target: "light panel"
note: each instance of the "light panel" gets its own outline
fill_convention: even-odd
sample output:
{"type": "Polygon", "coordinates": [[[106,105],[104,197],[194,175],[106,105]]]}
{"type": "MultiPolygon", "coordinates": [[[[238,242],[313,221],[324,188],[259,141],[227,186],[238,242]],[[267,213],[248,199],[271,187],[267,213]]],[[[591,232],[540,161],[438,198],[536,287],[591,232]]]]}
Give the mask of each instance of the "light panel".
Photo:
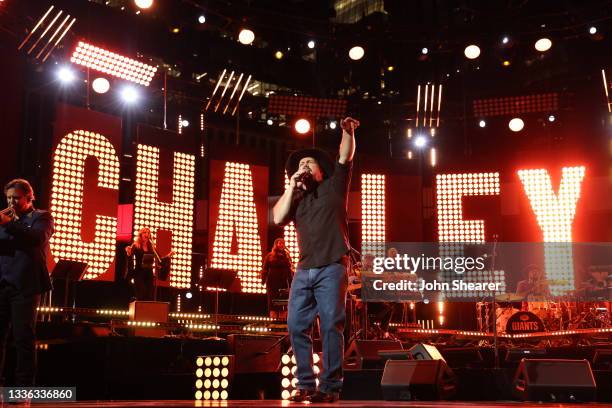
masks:
{"type": "Polygon", "coordinates": [[[262,248],[254,197],[253,180],[250,165],[231,162],[226,162],[216,227],[214,237],[210,266],[214,268],[236,270],[242,286],[242,292],[253,293],[266,293],[265,288],[261,282],[260,274],[262,259],[262,248]],[[231,244],[234,238],[237,245],[233,253],[231,244]]]}
{"type": "Polygon", "coordinates": [[[386,226],[385,222],[386,218],[386,196],[385,192],[386,176],[377,174],[362,174],[361,181],[361,202],[362,224],[362,254],[367,254],[375,256],[384,256],[385,252],[386,230],[386,226]]]}
{"type": "Polygon", "coordinates": [[[155,242],[158,230],[172,231],[172,249],[175,253],[171,261],[170,286],[186,289],[190,287],[191,279],[191,267],[192,245],[194,189],[195,179],[195,156],[178,152],[174,152],[174,158],[172,202],[168,203],[158,201],[159,158],[160,153],[158,148],[141,144],[137,145],[137,161],[135,195],[134,212],[134,237],[142,227],[148,227],[151,231],[152,238],[155,242]]]}
{"type": "MultiPolygon", "coordinates": [[[[519,170],[518,175],[522,183],[543,234],[543,242],[556,243],[572,242],[572,226],[575,215],[577,203],[581,193],[581,186],[586,170],[584,166],[563,167],[561,181],[558,194],[554,192],[549,174],[546,169],[537,169],[519,170]]],[[[546,277],[549,281],[549,288],[552,295],[561,295],[574,288],[573,256],[571,246],[565,245],[544,245],[546,277]]]]}
{"type": "Polygon", "coordinates": [[[51,250],[55,261],[67,260],[87,263],[88,267],[83,279],[92,279],[105,273],[114,261],[116,248],[117,218],[108,216],[96,215],[94,239],[90,242],[84,242],[82,238],[82,228],[85,160],[91,155],[99,161],[98,187],[115,190],[119,189],[119,161],[113,144],[103,135],[85,130],[76,130],[66,135],[57,145],[53,159],[53,171],[51,191],[50,208],[55,224],[55,232],[50,241],[51,250]]]}
{"type": "Polygon", "coordinates": [[[209,355],[207,356],[200,356],[196,358],[196,363],[195,400],[228,400],[234,369],[234,355],[209,355]]]}
{"type": "MultiPolygon", "coordinates": [[[[463,256],[463,243],[485,243],[485,237],[484,220],[465,220],[463,214],[463,208],[462,201],[465,196],[500,195],[500,188],[499,173],[495,172],[482,173],[438,174],[436,178],[436,193],[438,228],[438,239],[440,243],[450,243],[439,247],[440,257],[454,257],[463,256]]],[[[475,270],[462,276],[463,281],[467,283],[485,282],[500,283],[499,293],[505,293],[505,274],[503,270],[475,270]]],[[[444,292],[446,297],[471,298],[490,295],[490,291],[461,291],[457,290],[444,292]]],[[[446,281],[451,281],[459,276],[453,271],[447,271],[443,273],[446,281]]],[[[440,316],[443,316],[443,305],[439,305],[440,316]]]]}
{"type": "MultiPolygon", "coordinates": [[[[284,239],[286,248],[288,249],[292,260],[294,264],[294,268],[297,270],[297,265],[299,260],[300,254],[297,238],[297,233],[295,223],[292,221],[283,227],[284,233],[284,239]]],[[[289,189],[289,179],[285,171],[285,189],[289,189]]]]}
{"type": "MultiPolygon", "coordinates": [[[[296,374],[297,368],[297,363],[295,357],[292,353],[284,353],[281,357],[280,365],[281,369],[281,400],[287,400],[297,392],[298,379],[296,374]]],[[[316,378],[315,382],[318,388],[319,382],[319,374],[322,370],[322,361],[321,354],[317,353],[313,353],[312,356],[313,369],[316,378]]]]}
{"type": "Polygon", "coordinates": [[[141,62],[84,42],[79,41],[71,57],[71,62],[118,78],[136,83],[148,87],[158,68],[141,62]]]}

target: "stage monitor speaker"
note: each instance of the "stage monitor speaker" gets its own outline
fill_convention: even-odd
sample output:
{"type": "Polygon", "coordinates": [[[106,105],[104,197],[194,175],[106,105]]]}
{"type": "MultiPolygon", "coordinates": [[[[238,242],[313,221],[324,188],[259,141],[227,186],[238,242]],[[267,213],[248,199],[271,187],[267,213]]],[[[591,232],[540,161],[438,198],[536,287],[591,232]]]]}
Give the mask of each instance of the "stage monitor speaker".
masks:
{"type": "Polygon", "coordinates": [[[409,349],[412,355],[415,360],[441,360],[445,361],[445,360],[439,350],[435,346],[428,344],[422,343],[418,343],[409,349]]]}
{"type": "Polygon", "coordinates": [[[454,368],[475,368],[482,367],[483,363],[483,358],[478,347],[454,347],[452,348],[446,348],[442,350],[442,354],[449,367],[454,368]]]}
{"type": "Polygon", "coordinates": [[[585,360],[545,359],[523,359],[518,366],[513,383],[513,394],[519,399],[526,401],[582,402],[596,400],[596,383],[589,362],[585,360]]]}
{"type": "Polygon", "coordinates": [[[384,361],[379,354],[379,351],[384,350],[399,350],[403,348],[400,341],[390,340],[357,340],[359,339],[353,341],[345,352],[344,361],[344,369],[382,369],[384,366],[384,361]]]}
{"type": "Polygon", "coordinates": [[[279,367],[281,359],[282,337],[278,336],[231,334],[227,336],[230,353],[235,355],[235,360],[234,373],[249,373],[276,372],[279,367]]]}
{"type": "Polygon", "coordinates": [[[381,382],[382,393],[385,400],[443,400],[452,398],[455,394],[457,389],[457,383],[455,375],[442,359],[437,360],[388,360],[385,366],[381,382]]]}
{"type": "MultiPolygon", "coordinates": [[[[132,301],[129,306],[129,320],[134,321],[142,321],[151,322],[168,323],[169,303],[165,302],[145,301],[132,301]]],[[[152,329],[146,328],[144,329],[133,329],[133,336],[163,338],[167,333],[167,329],[152,329]]]]}
{"type": "Polygon", "coordinates": [[[598,370],[608,370],[612,369],[612,349],[596,349],[594,354],[593,361],[593,369],[598,370]]]}

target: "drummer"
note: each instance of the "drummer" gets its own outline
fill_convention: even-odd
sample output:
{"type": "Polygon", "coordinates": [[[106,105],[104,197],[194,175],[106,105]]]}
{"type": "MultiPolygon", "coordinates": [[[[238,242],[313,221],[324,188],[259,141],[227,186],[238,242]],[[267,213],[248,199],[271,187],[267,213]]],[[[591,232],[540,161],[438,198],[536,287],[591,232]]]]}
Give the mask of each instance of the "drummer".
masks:
{"type": "Polygon", "coordinates": [[[539,300],[543,300],[550,295],[549,289],[542,269],[537,265],[531,264],[526,267],[527,279],[519,281],[517,285],[516,294],[521,297],[524,301],[539,300]]]}
{"type": "Polygon", "coordinates": [[[609,266],[592,266],[588,268],[588,270],[590,276],[587,280],[583,281],[581,287],[585,292],[586,296],[590,298],[598,298],[602,300],[608,300],[609,291],[612,286],[609,274],[609,266]]]}

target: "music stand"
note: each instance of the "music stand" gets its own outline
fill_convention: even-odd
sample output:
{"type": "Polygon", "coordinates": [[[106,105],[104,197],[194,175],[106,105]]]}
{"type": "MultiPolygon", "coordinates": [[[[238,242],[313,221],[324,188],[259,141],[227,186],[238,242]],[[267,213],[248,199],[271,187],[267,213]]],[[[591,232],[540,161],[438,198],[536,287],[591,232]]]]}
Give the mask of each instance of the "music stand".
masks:
{"type": "Polygon", "coordinates": [[[215,291],[215,317],[214,321],[215,329],[215,336],[206,338],[208,340],[224,340],[218,336],[218,319],[219,295],[220,289],[226,289],[228,292],[234,283],[237,274],[237,270],[210,268],[205,270],[202,278],[199,283],[201,287],[205,288],[212,287],[216,288],[215,291]]]}
{"type": "MultiPolygon", "coordinates": [[[[64,279],[65,283],[64,291],[64,307],[68,307],[68,289],[70,284],[80,280],[85,273],[88,267],[88,264],[83,262],[68,260],[60,260],[53,269],[51,276],[54,282],[57,279],[64,279]]],[[[76,296],[76,288],[74,285],[73,294],[73,309],[75,308],[76,296]]],[[[74,321],[74,314],[73,319],[74,321]]]]}

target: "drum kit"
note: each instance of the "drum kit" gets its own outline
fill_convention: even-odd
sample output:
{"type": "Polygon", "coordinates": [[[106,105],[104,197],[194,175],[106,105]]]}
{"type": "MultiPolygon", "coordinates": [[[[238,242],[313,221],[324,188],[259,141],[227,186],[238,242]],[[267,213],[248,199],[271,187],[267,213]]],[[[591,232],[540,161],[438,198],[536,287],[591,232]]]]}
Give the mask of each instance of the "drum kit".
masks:
{"type": "MultiPolygon", "coordinates": [[[[611,302],[587,302],[565,301],[542,301],[534,302],[524,301],[524,296],[513,294],[496,295],[496,327],[498,333],[503,334],[508,332],[508,323],[512,316],[522,311],[531,313],[539,319],[546,331],[568,330],[612,327],[611,302]]],[[[484,302],[478,302],[477,307],[479,330],[484,331],[490,331],[483,315],[487,315],[484,302]]]]}

